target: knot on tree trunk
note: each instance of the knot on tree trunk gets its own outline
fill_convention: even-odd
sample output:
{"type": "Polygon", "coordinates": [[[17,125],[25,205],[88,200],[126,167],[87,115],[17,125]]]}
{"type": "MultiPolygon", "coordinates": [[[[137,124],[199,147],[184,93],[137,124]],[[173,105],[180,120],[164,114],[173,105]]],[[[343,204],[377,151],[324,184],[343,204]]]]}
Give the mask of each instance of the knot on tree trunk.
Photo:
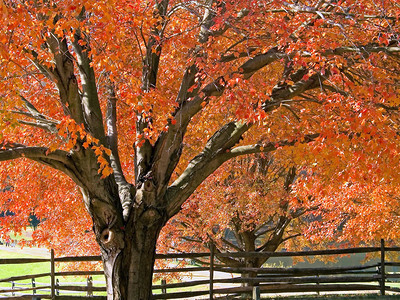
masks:
{"type": "Polygon", "coordinates": [[[100,239],[102,243],[106,245],[111,243],[113,241],[114,237],[114,232],[111,230],[107,228],[101,232],[101,234],[100,239]]]}
{"type": "Polygon", "coordinates": [[[120,231],[118,228],[106,228],[101,231],[99,238],[102,247],[108,254],[117,253],[122,250],[125,246],[124,238],[124,234],[121,229],[120,231]]]}
{"type": "Polygon", "coordinates": [[[124,228],[122,220],[122,215],[120,215],[116,209],[112,207],[109,203],[98,198],[93,197],[91,200],[90,205],[92,216],[95,234],[97,239],[104,251],[106,251],[108,254],[117,253],[123,249],[125,245],[124,238],[124,228]]]}

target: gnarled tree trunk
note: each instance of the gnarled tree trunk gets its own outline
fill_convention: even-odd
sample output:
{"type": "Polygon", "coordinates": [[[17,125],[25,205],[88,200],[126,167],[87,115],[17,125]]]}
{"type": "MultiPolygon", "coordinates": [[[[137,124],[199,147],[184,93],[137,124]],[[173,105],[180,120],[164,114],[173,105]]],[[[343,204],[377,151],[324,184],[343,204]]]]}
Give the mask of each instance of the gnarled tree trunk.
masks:
{"type": "Polygon", "coordinates": [[[151,289],[152,285],[153,268],[155,260],[155,256],[156,244],[159,232],[163,224],[158,222],[149,226],[139,223],[127,230],[132,231],[132,235],[127,234],[125,241],[125,246],[123,250],[119,252],[116,257],[110,256],[103,252],[103,257],[105,269],[105,274],[107,278],[107,289],[108,299],[135,299],[146,300],[151,298],[152,293],[151,289]]]}
{"type": "Polygon", "coordinates": [[[111,206],[107,203],[91,197],[85,197],[89,211],[93,218],[94,230],[98,244],[100,245],[107,285],[107,298],[111,300],[146,300],[151,298],[152,293],[151,288],[157,241],[160,231],[167,221],[166,212],[153,206],[155,202],[154,193],[154,186],[145,182],[134,194],[136,205],[135,209],[131,210],[128,218],[123,218],[123,210],[121,205],[111,206]]]}

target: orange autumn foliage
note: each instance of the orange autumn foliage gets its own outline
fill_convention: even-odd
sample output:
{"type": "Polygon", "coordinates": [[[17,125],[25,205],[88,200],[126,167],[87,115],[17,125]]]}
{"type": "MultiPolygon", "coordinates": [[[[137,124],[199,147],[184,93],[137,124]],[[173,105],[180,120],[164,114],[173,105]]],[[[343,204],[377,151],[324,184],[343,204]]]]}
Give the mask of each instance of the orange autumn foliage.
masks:
{"type": "Polygon", "coordinates": [[[13,191],[0,193],[0,210],[15,211],[14,217],[0,218],[1,233],[18,232],[27,225],[27,216],[33,212],[43,221],[34,238],[36,244],[63,248],[66,254],[74,247],[81,247],[79,251],[101,252],[106,270],[110,299],[148,299],[150,295],[154,253],[159,232],[205,180],[226,162],[243,155],[286,151],[295,166],[309,175],[299,180],[293,190],[297,197],[311,197],[325,206],[323,219],[330,220],[320,235],[331,239],[340,219],[347,221],[342,240],[348,240],[353,229],[360,228],[354,242],[368,241],[383,235],[394,239],[398,203],[398,173],[394,167],[399,164],[399,66],[400,62],[399,27],[400,7],[394,0],[336,1],[316,0],[296,1],[148,0],[27,1],[3,0],[0,6],[0,166],[1,189],[12,185],[13,191]]]}
{"type": "MultiPolygon", "coordinates": [[[[301,198],[291,190],[302,175],[292,164],[291,159],[275,153],[277,155],[269,156],[246,157],[232,161],[224,165],[211,175],[185,204],[181,212],[171,220],[163,229],[159,243],[159,251],[196,252],[208,251],[212,245],[220,252],[235,252],[239,251],[260,252],[272,252],[281,249],[299,250],[307,246],[312,246],[303,233],[308,232],[314,226],[320,205],[311,197],[305,197],[301,198]]],[[[233,267],[246,266],[246,259],[239,259],[231,258],[221,262],[233,267]]],[[[254,263],[253,267],[259,267],[265,262],[266,257],[254,263]]]]}

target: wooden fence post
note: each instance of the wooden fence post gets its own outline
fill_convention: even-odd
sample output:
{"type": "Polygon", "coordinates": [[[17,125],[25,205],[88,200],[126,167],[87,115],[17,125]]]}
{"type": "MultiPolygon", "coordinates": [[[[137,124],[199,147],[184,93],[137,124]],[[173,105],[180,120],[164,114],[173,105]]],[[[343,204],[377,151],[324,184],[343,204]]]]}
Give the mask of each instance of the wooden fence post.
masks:
{"type": "Polygon", "coordinates": [[[55,294],[55,266],[54,251],[55,250],[51,249],[51,283],[51,299],[54,300],[56,295],[55,294]]]}
{"type": "Polygon", "coordinates": [[[92,276],[88,276],[90,277],[87,277],[87,296],[92,297],[93,295],[93,280],[92,276]]]}
{"type": "Polygon", "coordinates": [[[209,299],[212,300],[213,300],[213,288],[214,270],[214,245],[212,242],[210,249],[210,272],[209,277],[210,281],[209,286],[209,299]]]}
{"type": "Polygon", "coordinates": [[[381,261],[380,265],[381,279],[380,286],[381,284],[381,295],[385,295],[385,278],[386,280],[385,271],[385,246],[384,239],[381,239],[381,261]]]}
{"type": "Polygon", "coordinates": [[[59,280],[57,277],[55,285],[55,296],[59,296],[59,289],[60,283],[59,285],[59,280]]]}
{"type": "MultiPolygon", "coordinates": [[[[162,287],[161,289],[161,293],[164,294],[168,293],[167,292],[167,291],[166,287],[162,287]]],[[[163,279],[161,281],[161,286],[165,286],[166,285],[166,281],[167,280],[163,279]]]]}
{"type": "Polygon", "coordinates": [[[32,289],[33,287],[32,294],[35,295],[36,293],[36,289],[33,289],[36,287],[35,278],[33,278],[31,279],[32,289]]]}
{"type": "MultiPolygon", "coordinates": [[[[15,286],[15,282],[13,281],[11,282],[12,290],[14,290],[15,286]]],[[[15,294],[16,293],[12,292],[12,296],[15,296],[15,294]]]]}
{"type": "Polygon", "coordinates": [[[260,300],[261,298],[260,288],[259,286],[255,286],[254,288],[253,286],[253,291],[252,300],[260,300]]]}

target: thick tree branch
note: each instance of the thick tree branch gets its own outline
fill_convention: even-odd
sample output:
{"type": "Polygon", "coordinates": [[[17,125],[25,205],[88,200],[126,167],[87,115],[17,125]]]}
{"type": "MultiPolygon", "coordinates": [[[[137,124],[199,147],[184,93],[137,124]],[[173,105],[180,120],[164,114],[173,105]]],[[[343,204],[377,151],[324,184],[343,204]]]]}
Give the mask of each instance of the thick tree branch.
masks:
{"type": "Polygon", "coordinates": [[[172,173],[179,161],[182,149],[182,142],[188,125],[193,116],[202,109],[201,103],[207,98],[196,96],[190,101],[184,101],[177,111],[174,115],[174,124],[169,120],[168,131],[161,133],[155,145],[154,155],[151,163],[154,176],[159,184],[160,191],[161,195],[166,188],[172,173]]]}
{"type": "Polygon", "coordinates": [[[242,249],[235,245],[231,242],[225,238],[223,237],[221,237],[221,241],[230,247],[239,252],[243,251],[242,249]]]}
{"type": "Polygon", "coordinates": [[[257,55],[250,59],[244,63],[239,67],[239,72],[247,79],[251,77],[255,72],[268,65],[275,61],[276,61],[287,56],[287,54],[281,52],[276,48],[275,47],[262,54],[257,55]]]}
{"type": "MultiPolygon", "coordinates": [[[[255,231],[257,233],[255,234],[256,238],[262,237],[261,236],[266,234],[267,234],[267,233],[272,231],[275,230],[275,227],[269,227],[260,231],[259,232],[255,231]]],[[[265,226],[265,224],[262,225],[265,226]]]]}
{"type": "Polygon", "coordinates": [[[262,245],[256,250],[259,252],[272,252],[276,250],[282,242],[282,238],[285,232],[285,228],[290,224],[291,220],[286,217],[282,216],[281,216],[274,230],[269,237],[269,239],[262,245]]]}
{"type": "Polygon", "coordinates": [[[24,51],[30,55],[28,56],[32,55],[33,57],[34,58],[28,57],[28,58],[40,73],[44,75],[46,78],[55,83],[57,82],[57,77],[55,73],[48,67],[42,64],[42,63],[38,58],[38,54],[34,51],[30,51],[26,49],[24,51]]]}
{"type": "Polygon", "coordinates": [[[320,136],[319,132],[314,134],[310,134],[306,135],[300,140],[283,140],[276,142],[269,142],[265,144],[259,143],[261,144],[248,145],[240,146],[233,148],[230,152],[231,158],[243,155],[261,153],[266,153],[274,151],[282,147],[289,146],[293,146],[297,143],[301,142],[304,143],[308,143],[313,141],[320,136]]]}
{"type": "MultiPolygon", "coordinates": [[[[218,257],[218,260],[225,265],[227,265],[233,267],[242,267],[243,265],[240,261],[239,262],[240,258],[239,259],[231,257],[227,257],[223,256],[225,257],[218,257]]],[[[218,248],[216,249],[218,253],[221,253],[221,249],[220,251],[218,248]]],[[[226,251],[223,252],[226,253],[226,251]]]]}
{"type": "Polygon", "coordinates": [[[235,238],[240,248],[241,247],[243,250],[245,247],[242,235],[240,234],[241,228],[241,224],[240,220],[237,215],[238,214],[236,210],[235,215],[236,213],[236,217],[233,217],[231,220],[233,227],[233,232],[235,236],[235,238]]]}
{"type": "Polygon", "coordinates": [[[136,136],[140,137],[136,142],[134,147],[135,151],[134,163],[135,165],[135,178],[136,184],[140,184],[140,182],[143,182],[145,177],[153,177],[149,172],[150,166],[150,162],[153,156],[153,147],[149,141],[143,136],[145,128],[148,128],[148,125],[151,121],[150,117],[147,117],[145,112],[137,114],[136,131],[136,136]]]}
{"type": "Polygon", "coordinates": [[[120,199],[123,210],[123,215],[125,222],[129,215],[131,207],[133,195],[135,192],[133,185],[132,185],[127,182],[122,170],[119,154],[118,148],[118,144],[117,117],[117,110],[116,106],[117,100],[112,82],[109,80],[107,84],[107,90],[108,94],[107,101],[107,114],[106,118],[107,130],[107,135],[108,145],[112,153],[110,159],[111,163],[114,173],[114,177],[118,187],[120,199]]]}
{"type": "MultiPolygon", "coordinates": [[[[400,47],[388,46],[379,46],[372,44],[368,44],[366,45],[362,45],[355,47],[339,47],[334,49],[323,51],[322,54],[323,56],[336,55],[341,55],[349,53],[361,53],[366,54],[373,53],[377,53],[381,52],[392,55],[400,53],[400,47]]],[[[307,56],[306,53],[305,56],[307,56]]]]}
{"type": "Polygon", "coordinates": [[[91,60],[89,56],[90,51],[90,47],[88,38],[83,37],[80,31],[76,30],[74,37],[74,41],[72,41],[72,45],[77,58],[77,62],[82,86],[82,95],[81,102],[85,123],[85,128],[96,138],[104,145],[106,144],[105,132],[103,122],[103,118],[100,106],[97,89],[94,69],[91,65],[91,60]]]}
{"type": "Polygon", "coordinates": [[[195,85],[195,79],[198,75],[198,68],[193,64],[185,71],[177,97],[176,101],[179,105],[176,111],[173,115],[175,121],[169,120],[168,123],[168,131],[161,133],[154,147],[154,155],[151,163],[152,167],[152,172],[159,185],[160,190],[158,192],[162,194],[165,190],[174,169],[179,161],[182,149],[182,141],[188,125],[191,119],[201,108],[202,98],[196,96],[200,87],[200,82],[192,91],[188,91],[195,85]],[[193,96],[194,97],[190,102],[186,101],[193,96]]]}
{"type": "Polygon", "coordinates": [[[198,76],[199,71],[197,66],[194,64],[187,68],[183,77],[181,84],[176,101],[179,105],[181,105],[188,100],[188,99],[197,95],[200,85],[200,81],[196,86],[196,80],[195,82],[196,76],[198,76]],[[192,89],[192,91],[189,90],[192,89]]]}
{"type": "Polygon", "coordinates": [[[166,18],[169,2],[169,0],[156,1],[155,9],[153,14],[155,18],[161,18],[151,29],[150,36],[147,43],[146,47],[147,51],[143,61],[142,86],[143,91],[148,91],[151,89],[156,87],[157,79],[157,75],[159,67],[160,58],[162,49],[160,41],[163,36],[163,29],[167,22],[167,16],[166,18]]]}
{"type": "Polygon", "coordinates": [[[292,185],[293,185],[296,179],[296,167],[294,166],[292,166],[288,171],[285,178],[284,186],[284,190],[289,193],[292,189],[292,185]]]}
{"type": "Polygon", "coordinates": [[[203,242],[203,240],[191,238],[189,237],[183,237],[180,239],[190,242],[200,243],[199,244],[203,242]]]}
{"type": "Polygon", "coordinates": [[[115,93],[114,88],[110,80],[107,84],[107,112],[106,116],[107,132],[107,137],[108,145],[112,153],[111,158],[111,162],[114,172],[116,178],[118,177],[122,181],[126,182],[122,169],[118,149],[118,141],[117,118],[117,109],[116,105],[117,103],[117,99],[115,93]]]}
{"type": "MultiPolygon", "coordinates": [[[[241,266],[240,259],[227,257],[218,257],[218,260],[224,264],[228,264],[227,265],[240,267],[241,266]]],[[[208,236],[213,246],[215,246],[215,250],[219,253],[221,253],[221,251],[218,246],[214,239],[209,235],[208,236]]],[[[224,252],[228,252],[223,246],[222,249],[224,252]]]]}
{"type": "MultiPolygon", "coordinates": [[[[157,1],[153,13],[155,18],[159,19],[151,29],[150,36],[146,45],[146,53],[143,59],[142,78],[142,89],[145,93],[150,91],[152,89],[156,88],[158,71],[162,48],[161,42],[160,42],[163,36],[163,30],[168,21],[167,15],[168,11],[169,0],[160,0],[162,1],[157,1]]],[[[142,111],[138,111],[137,114],[136,128],[137,136],[142,136],[142,139],[136,142],[135,149],[135,178],[138,185],[147,178],[153,180],[153,176],[151,168],[151,162],[153,155],[153,147],[150,143],[144,136],[144,131],[152,121],[151,118],[151,112],[142,111]]]]}
{"type": "MultiPolygon", "coordinates": [[[[217,12],[211,8],[214,2],[216,2],[219,10],[223,12],[226,11],[225,3],[221,1],[221,2],[211,0],[207,0],[206,7],[201,26],[199,38],[199,42],[203,43],[207,42],[210,36],[215,37],[223,35],[228,29],[232,28],[238,32],[238,28],[234,27],[233,23],[238,22],[248,15],[250,11],[245,8],[240,11],[237,15],[233,16],[228,20],[225,21],[223,26],[217,30],[211,30],[211,28],[214,24],[214,19],[217,15],[217,12]]],[[[241,33],[243,37],[246,34],[241,33]]]]}
{"type": "Polygon", "coordinates": [[[307,79],[302,79],[294,83],[293,85],[289,85],[285,83],[277,85],[273,88],[271,95],[271,100],[264,103],[262,107],[265,111],[269,111],[275,109],[284,100],[291,99],[302,94],[303,93],[309,90],[317,88],[322,88],[322,84],[326,79],[330,75],[328,70],[324,77],[321,74],[317,73],[314,74],[307,79]]]}
{"type": "MultiPolygon", "coordinates": [[[[73,119],[78,124],[84,124],[84,118],[83,113],[80,93],[77,79],[74,73],[74,66],[73,57],[68,48],[67,42],[65,38],[62,39],[57,37],[54,33],[51,33],[47,39],[47,44],[54,57],[54,68],[49,69],[44,74],[48,76],[49,72],[54,79],[60,94],[60,98],[65,114],[73,119]]],[[[42,68],[38,67],[40,71],[42,68]]]]}
{"type": "Polygon", "coordinates": [[[302,235],[301,233],[296,233],[298,234],[291,235],[286,237],[282,239],[282,243],[283,243],[288,240],[291,239],[298,237],[302,235]]]}
{"type": "Polygon", "coordinates": [[[37,158],[45,158],[55,160],[65,163],[69,162],[67,157],[68,153],[62,150],[57,150],[52,152],[48,152],[48,148],[44,147],[25,146],[25,145],[14,143],[2,143],[0,146],[0,161],[10,160],[25,157],[30,159],[37,158]]]}
{"type": "Polygon", "coordinates": [[[57,150],[50,152],[48,148],[44,147],[27,146],[19,144],[11,143],[2,143],[0,146],[0,161],[14,160],[20,158],[26,158],[40,163],[51,167],[63,172],[74,180],[79,186],[83,186],[83,184],[80,180],[76,170],[73,164],[69,158],[69,153],[62,150],[57,150]]]}
{"type": "MultiPolygon", "coordinates": [[[[252,53],[258,49],[257,47],[249,47],[246,51],[240,52],[236,52],[228,54],[226,53],[232,52],[234,52],[230,50],[234,47],[232,46],[226,50],[225,54],[222,55],[220,59],[220,62],[224,63],[233,61],[239,58],[250,57],[252,53]]],[[[236,43],[234,44],[238,44],[240,43],[236,43]]],[[[244,38],[243,41],[245,40],[244,38]]]]}
{"type": "Polygon", "coordinates": [[[172,185],[167,189],[175,195],[168,202],[168,190],[167,193],[167,198],[168,204],[167,211],[169,216],[173,215],[178,211],[180,206],[206,177],[216,170],[224,161],[226,152],[237,143],[238,143],[243,133],[247,131],[250,125],[237,122],[232,122],[225,125],[212,136],[207,143],[204,149],[200,154],[193,158],[186,169],[172,185]]]}
{"type": "Polygon", "coordinates": [[[378,107],[380,107],[386,110],[387,111],[399,111],[400,107],[399,105],[392,106],[383,104],[384,103],[376,103],[378,104],[374,104],[378,107]]]}

